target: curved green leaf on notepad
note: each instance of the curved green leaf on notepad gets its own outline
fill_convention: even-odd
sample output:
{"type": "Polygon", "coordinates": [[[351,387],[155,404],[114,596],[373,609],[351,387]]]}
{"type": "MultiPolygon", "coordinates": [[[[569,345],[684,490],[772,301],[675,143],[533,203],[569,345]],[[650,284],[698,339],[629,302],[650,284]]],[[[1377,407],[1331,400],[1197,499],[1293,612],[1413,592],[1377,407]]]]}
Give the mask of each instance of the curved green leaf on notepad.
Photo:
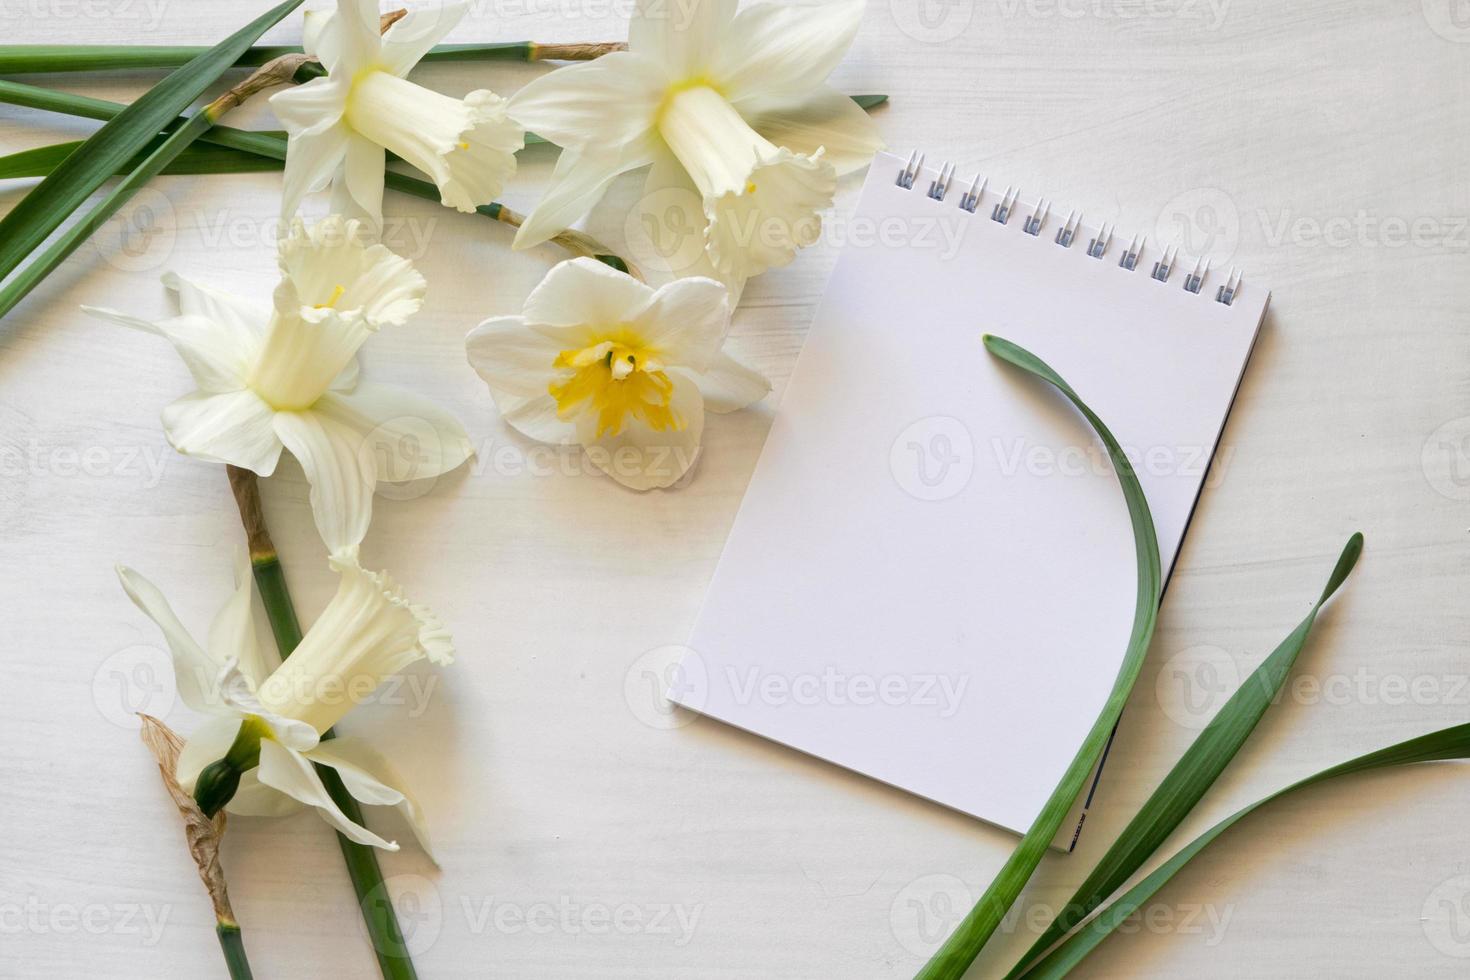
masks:
{"type": "Polygon", "coordinates": [[[177,119],[263,33],[300,4],[303,0],[286,0],[163,79],[139,99],[121,111],[84,142],[0,220],[0,280],[9,275],[99,187],[177,119]]]}
{"type": "Polygon", "coordinates": [[[1363,536],[1356,532],[1347,542],[1318,600],[1301,622],[1239,688],[1212,719],[1156,789],[1043,934],[1005,978],[1011,980],[1023,975],[1026,965],[1036,959],[1122,886],[1175,830],[1234,757],[1275,698],[1305,644],[1321,608],[1350,575],[1362,551],[1363,536]]]}
{"type": "Polygon", "coordinates": [[[1032,353],[1008,341],[988,335],[983,340],[989,352],[1053,385],[1082,413],[1104,443],[1122,488],[1134,533],[1137,573],[1137,596],[1131,634],[1115,683],[1103,708],[1055,790],[983,896],[917,976],[919,980],[954,980],[962,976],[992,935],[1038,865],[1102,753],[1137,678],[1155,627],[1162,587],[1162,573],[1154,524],[1142,488],[1125,454],[1106,426],[1059,375],[1032,353]]]}
{"type": "Polygon", "coordinates": [[[1337,765],[1292,784],[1232,814],[1192,841],[1070,937],[1023,976],[1028,980],[1055,980],[1067,974],[1134,912],[1143,907],[1153,895],[1196,855],[1237,822],[1261,807],[1292,792],[1335,777],[1380,768],[1423,762],[1470,758],[1470,724],[1463,724],[1405,741],[1337,765]]]}

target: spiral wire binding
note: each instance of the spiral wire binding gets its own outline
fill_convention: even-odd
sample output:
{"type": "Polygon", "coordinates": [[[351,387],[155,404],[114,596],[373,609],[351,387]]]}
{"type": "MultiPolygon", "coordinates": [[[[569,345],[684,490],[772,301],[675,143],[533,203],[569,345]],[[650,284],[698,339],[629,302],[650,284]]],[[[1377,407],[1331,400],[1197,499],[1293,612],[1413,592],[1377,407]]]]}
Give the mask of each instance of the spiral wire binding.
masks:
{"type": "MultiPolygon", "coordinates": [[[[945,162],[927,189],[926,196],[936,201],[944,201],[954,181],[956,166],[945,162]]],[[[1061,248],[1071,248],[1082,226],[1082,212],[1072,210],[1052,239],[1061,248]]],[[[1022,232],[1033,237],[1039,237],[1050,214],[1050,203],[1044,198],[1038,201],[1032,213],[1022,221],[1022,232]]],[[[1149,277],[1161,283],[1168,283],[1179,257],[1178,246],[1168,246],[1152,268],[1149,277]]],[[[1084,254],[1099,261],[1106,255],[1115,230],[1111,224],[1105,222],[1088,242],[1084,254]]],[[[961,194],[958,203],[960,208],[971,213],[976,213],[989,180],[976,173],[968,189],[961,194]]],[[[1009,186],[990,212],[991,219],[1003,225],[1007,224],[1019,199],[1019,188],[1009,186]]],[[[923,168],[925,156],[915,150],[898,174],[895,184],[904,189],[912,189],[923,168]]],[[[1215,301],[1227,306],[1232,305],[1242,286],[1243,274],[1233,267],[1225,281],[1215,290],[1215,301]]],[[[1182,287],[1189,293],[1200,294],[1211,269],[1208,259],[1199,258],[1184,278],[1182,287]]],[[[1119,258],[1118,266],[1128,272],[1136,269],[1147,240],[1142,234],[1133,237],[1119,258]]]]}

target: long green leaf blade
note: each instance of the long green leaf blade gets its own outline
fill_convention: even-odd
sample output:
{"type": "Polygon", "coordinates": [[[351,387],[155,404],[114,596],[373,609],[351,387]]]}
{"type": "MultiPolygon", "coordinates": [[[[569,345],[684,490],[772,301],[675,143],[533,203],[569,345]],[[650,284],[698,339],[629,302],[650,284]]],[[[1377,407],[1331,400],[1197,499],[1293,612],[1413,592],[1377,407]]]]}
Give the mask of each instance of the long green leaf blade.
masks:
{"type": "Polygon", "coordinates": [[[1192,841],[1156,870],[1111,904],[1024,975],[1027,980],[1056,980],[1063,977],[1145,903],[1187,863],[1233,825],[1259,808],[1297,790],[1340,776],[1385,767],[1470,757],[1470,724],[1463,724],[1398,743],[1329,768],[1290,785],[1247,806],[1221,821],[1192,841]]]}
{"type": "Polygon", "coordinates": [[[1363,536],[1356,532],[1347,542],[1321,594],[1304,619],[1237,690],[1203,730],[1119,836],[1066,905],[1005,979],[1020,977],[1027,965],[1085,918],[1127,881],[1175,830],[1235,756],[1275,698],[1305,644],[1321,608],[1350,575],[1362,551],[1363,536]]]}
{"type": "MultiPolygon", "coordinates": [[[[159,173],[166,175],[197,175],[262,172],[281,169],[281,162],[269,158],[220,146],[207,145],[201,140],[188,147],[159,173]]],[[[52,172],[61,162],[81,145],[81,141],[70,141],[36,148],[0,157],[0,179],[13,179],[43,177],[52,172]]],[[[150,141],[140,153],[118,170],[118,175],[124,176],[134,170],[165,141],[165,137],[159,136],[150,141]]]]}
{"type": "MultiPolygon", "coordinates": [[[[180,67],[212,49],[203,46],[125,45],[43,45],[0,45],[0,73],[11,75],[17,74],[98,71],[129,69],[172,69],[180,67]]],[[[226,67],[258,67],[277,57],[302,51],[299,46],[252,46],[239,53],[226,67]]]]}
{"type": "Polygon", "coordinates": [[[21,261],[65,221],[91,194],[193,103],[261,34],[298,6],[303,0],[286,0],[172,73],[89,137],[0,221],[0,280],[9,275],[21,261]]]}
{"type": "Polygon", "coordinates": [[[0,290],[0,319],[4,316],[107,220],[149,180],[153,178],[203,131],[212,125],[206,113],[200,112],[166,138],[135,170],[130,173],[90,212],[59,235],[37,256],[6,282],[0,290]]]}
{"type": "Polygon", "coordinates": [[[1106,446],[1126,501],[1134,533],[1137,574],[1137,594],[1132,631],[1115,683],[1103,708],[1055,790],[985,893],[917,976],[919,980],[958,980],[978,955],[1035,870],[1104,749],[1137,678],[1154,631],[1162,589],[1162,574],[1154,524],[1144,493],[1123,450],[1105,425],[1057,373],[1033,354],[1007,340],[986,335],[984,345],[994,355],[1054,385],[1083,414],[1106,446]]]}
{"type": "MultiPolygon", "coordinates": [[[[210,49],[200,46],[126,45],[0,45],[0,73],[11,75],[17,74],[172,68],[182,66],[210,49]]],[[[510,61],[521,62],[533,60],[536,44],[531,41],[438,45],[425,56],[424,61],[510,61]]],[[[279,56],[302,53],[301,46],[255,46],[247,49],[232,62],[232,67],[258,67],[279,56]]]]}

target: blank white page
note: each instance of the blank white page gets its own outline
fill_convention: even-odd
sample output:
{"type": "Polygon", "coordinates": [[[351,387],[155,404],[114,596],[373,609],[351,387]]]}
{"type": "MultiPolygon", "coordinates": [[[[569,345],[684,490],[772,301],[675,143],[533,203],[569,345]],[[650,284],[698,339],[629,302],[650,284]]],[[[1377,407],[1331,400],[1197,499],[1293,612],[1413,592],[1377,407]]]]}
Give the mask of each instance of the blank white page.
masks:
{"type": "Polygon", "coordinates": [[[1215,298],[1224,276],[1211,271],[1197,294],[1183,287],[1195,260],[1180,258],[1165,283],[1150,278],[1160,250],[1146,249],[1131,272],[1118,264],[1128,242],[1116,235],[1100,259],[1087,254],[1096,229],[1082,227],[1069,248],[1056,243],[1062,219],[1054,213],[1034,237],[1023,227],[1034,207],[1020,202],[1005,225],[990,217],[998,196],[986,192],[973,214],[959,205],[968,183],[956,182],[942,202],[926,195],[936,173],[925,171],[908,190],[895,184],[904,160],[881,153],[874,162],[833,273],[723,553],[669,698],[689,708],[1017,832],[1031,823],[1097,717],[1120,667],[1134,607],[1136,568],[1126,505],[1101,443],[1056,391],[985,353],[982,334],[1003,336],[1033,351],[1067,379],[1131,454],[1154,514],[1164,569],[1171,568],[1265,309],[1268,292],[1247,279],[1228,306],[1215,298]]]}

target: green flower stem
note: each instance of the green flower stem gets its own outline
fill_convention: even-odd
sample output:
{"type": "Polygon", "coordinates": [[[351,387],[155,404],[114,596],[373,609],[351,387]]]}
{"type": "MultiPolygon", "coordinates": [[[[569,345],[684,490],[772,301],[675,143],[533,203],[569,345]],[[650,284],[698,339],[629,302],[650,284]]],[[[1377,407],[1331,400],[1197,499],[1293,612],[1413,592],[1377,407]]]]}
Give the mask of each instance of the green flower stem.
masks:
{"type": "MultiPolygon", "coordinates": [[[[282,659],[287,658],[300,642],[303,634],[285,583],[284,573],[264,521],[257,478],[252,472],[227,465],[227,473],[246,535],[254,578],[261,593],[274,638],[282,659]]],[[[416,974],[373,847],[354,842],[338,832],[337,838],[384,980],[416,980],[416,974]]],[[[317,765],[316,770],[332,799],[352,823],[366,823],[359,803],[347,791],[336,771],[317,765]]],[[[322,735],[323,740],[335,737],[331,728],[322,735]]]]}
{"type": "MultiPolygon", "coordinates": [[[[130,69],[167,69],[181,66],[208,49],[199,46],[92,45],[0,45],[0,74],[54,73],[130,69]]],[[[623,42],[572,44],[545,44],[528,41],[519,42],[438,45],[423,58],[424,62],[443,61],[530,62],[555,60],[566,61],[589,60],[627,47],[623,42]]],[[[253,46],[233,64],[238,68],[261,66],[278,57],[302,53],[301,46],[253,46]]]]}
{"type": "Polygon", "coordinates": [[[237,923],[223,919],[217,921],[216,932],[231,980],[252,980],[253,975],[246,956],[240,928],[237,923]]]}

